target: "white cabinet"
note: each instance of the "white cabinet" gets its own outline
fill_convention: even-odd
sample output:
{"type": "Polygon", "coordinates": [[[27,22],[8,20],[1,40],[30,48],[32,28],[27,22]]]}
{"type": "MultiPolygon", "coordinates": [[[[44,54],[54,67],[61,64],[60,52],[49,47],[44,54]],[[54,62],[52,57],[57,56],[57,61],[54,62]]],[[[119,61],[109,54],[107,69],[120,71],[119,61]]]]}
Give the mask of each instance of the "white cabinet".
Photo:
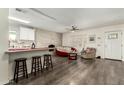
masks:
{"type": "Polygon", "coordinates": [[[20,27],[20,40],[35,40],[35,30],[30,28],[20,27]]]}

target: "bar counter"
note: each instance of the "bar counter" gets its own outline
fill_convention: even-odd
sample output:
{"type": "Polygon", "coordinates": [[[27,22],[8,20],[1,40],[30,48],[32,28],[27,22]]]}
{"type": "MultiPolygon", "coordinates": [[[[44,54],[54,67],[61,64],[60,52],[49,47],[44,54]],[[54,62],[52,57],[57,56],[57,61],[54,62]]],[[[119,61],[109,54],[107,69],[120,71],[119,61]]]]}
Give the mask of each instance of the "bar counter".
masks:
{"type": "Polygon", "coordinates": [[[44,54],[48,54],[49,53],[49,49],[53,49],[54,48],[50,48],[45,47],[43,48],[28,49],[7,49],[9,50],[4,53],[8,54],[9,60],[9,80],[13,79],[14,70],[15,66],[15,64],[14,60],[18,58],[24,58],[22,57],[27,58],[27,63],[26,61],[27,64],[27,69],[29,74],[31,71],[31,61],[33,60],[31,60],[33,56],[41,56],[42,58],[42,63],[43,61],[43,56],[44,54]]]}
{"type": "Polygon", "coordinates": [[[52,49],[54,48],[49,48],[45,47],[43,48],[33,48],[35,49],[28,48],[26,49],[22,48],[18,49],[20,48],[16,49],[18,48],[14,49],[7,49],[9,50],[4,53],[16,53],[23,52],[27,52],[40,51],[49,51],[47,50],[52,49]]]}

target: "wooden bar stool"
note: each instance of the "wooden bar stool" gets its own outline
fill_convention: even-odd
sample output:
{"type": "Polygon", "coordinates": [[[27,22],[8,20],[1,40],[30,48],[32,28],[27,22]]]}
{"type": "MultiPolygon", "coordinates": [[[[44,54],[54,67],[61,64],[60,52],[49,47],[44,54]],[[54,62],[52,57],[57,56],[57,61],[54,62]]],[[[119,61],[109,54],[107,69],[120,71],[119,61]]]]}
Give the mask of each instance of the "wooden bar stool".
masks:
{"type": "Polygon", "coordinates": [[[41,71],[42,72],[43,71],[42,68],[41,56],[35,56],[33,57],[32,58],[32,64],[31,73],[34,73],[35,76],[37,72],[41,71]]]}
{"type": "Polygon", "coordinates": [[[44,56],[43,69],[47,68],[45,69],[49,70],[50,66],[53,70],[52,57],[50,54],[45,54],[44,56]]]}
{"type": "Polygon", "coordinates": [[[19,59],[15,59],[16,64],[15,65],[14,79],[14,80],[17,84],[18,80],[18,77],[22,77],[21,76],[28,78],[27,67],[26,62],[27,58],[17,58],[19,59]]]}

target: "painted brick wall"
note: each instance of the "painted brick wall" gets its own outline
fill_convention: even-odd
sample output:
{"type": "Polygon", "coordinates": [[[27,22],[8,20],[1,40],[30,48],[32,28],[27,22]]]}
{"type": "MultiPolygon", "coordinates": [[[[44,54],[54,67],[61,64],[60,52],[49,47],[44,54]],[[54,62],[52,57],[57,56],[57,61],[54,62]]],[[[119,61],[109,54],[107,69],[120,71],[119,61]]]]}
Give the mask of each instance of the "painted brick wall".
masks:
{"type": "Polygon", "coordinates": [[[62,44],[62,34],[60,33],[53,32],[41,30],[39,29],[37,29],[36,32],[36,37],[35,35],[36,39],[36,46],[39,47],[46,47],[50,44],[53,44],[57,46],[61,46],[62,44]]]}

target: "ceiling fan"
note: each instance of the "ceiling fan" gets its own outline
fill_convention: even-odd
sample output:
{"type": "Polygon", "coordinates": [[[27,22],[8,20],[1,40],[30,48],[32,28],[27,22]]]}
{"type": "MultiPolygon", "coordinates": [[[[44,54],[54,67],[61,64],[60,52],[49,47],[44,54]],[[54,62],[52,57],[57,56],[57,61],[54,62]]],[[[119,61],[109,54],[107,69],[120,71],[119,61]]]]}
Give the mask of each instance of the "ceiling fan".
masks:
{"type": "Polygon", "coordinates": [[[65,28],[68,30],[72,32],[74,32],[78,30],[82,30],[77,27],[78,26],[72,25],[71,28],[65,28]]]}

